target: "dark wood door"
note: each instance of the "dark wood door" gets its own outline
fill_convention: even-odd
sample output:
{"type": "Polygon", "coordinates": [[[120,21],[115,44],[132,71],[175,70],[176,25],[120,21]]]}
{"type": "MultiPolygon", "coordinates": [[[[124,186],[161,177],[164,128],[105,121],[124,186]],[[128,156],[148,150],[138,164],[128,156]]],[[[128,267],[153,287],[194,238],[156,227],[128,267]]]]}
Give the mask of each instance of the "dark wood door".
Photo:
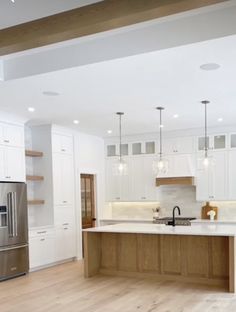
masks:
{"type": "Polygon", "coordinates": [[[82,228],[84,229],[94,227],[95,225],[96,218],[95,217],[95,211],[94,190],[94,175],[86,174],[81,174],[81,197],[82,217],[82,228]]]}

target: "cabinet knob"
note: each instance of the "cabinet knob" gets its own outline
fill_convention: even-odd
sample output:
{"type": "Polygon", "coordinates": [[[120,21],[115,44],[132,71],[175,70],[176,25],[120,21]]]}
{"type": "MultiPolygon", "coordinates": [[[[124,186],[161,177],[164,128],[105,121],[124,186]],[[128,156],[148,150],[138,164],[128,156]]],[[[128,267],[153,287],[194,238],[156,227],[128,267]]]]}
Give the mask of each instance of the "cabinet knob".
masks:
{"type": "Polygon", "coordinates": [[[65,149],[61,149],[62,153],[63,152],[67,151],[65,149]]]}

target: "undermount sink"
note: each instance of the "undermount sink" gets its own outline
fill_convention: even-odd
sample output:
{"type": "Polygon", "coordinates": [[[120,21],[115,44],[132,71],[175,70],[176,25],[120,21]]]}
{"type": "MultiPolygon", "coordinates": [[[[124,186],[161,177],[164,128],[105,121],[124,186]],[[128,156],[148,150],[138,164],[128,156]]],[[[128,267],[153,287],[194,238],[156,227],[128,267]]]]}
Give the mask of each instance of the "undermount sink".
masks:
{"type": "MultiPolygon", "coordinates": [[[[176,217],[175,220],[175,225],[178,226],[191,226],[191,220],[195,220],[197,218],[191,217],[176,217]]],[[[173,218],[171,217],[162,217],[164,218],[160,218],[154,219],[153,223],[158,224],[164,224],[168,226],[172,226],[172,222],[173,218]]]]}

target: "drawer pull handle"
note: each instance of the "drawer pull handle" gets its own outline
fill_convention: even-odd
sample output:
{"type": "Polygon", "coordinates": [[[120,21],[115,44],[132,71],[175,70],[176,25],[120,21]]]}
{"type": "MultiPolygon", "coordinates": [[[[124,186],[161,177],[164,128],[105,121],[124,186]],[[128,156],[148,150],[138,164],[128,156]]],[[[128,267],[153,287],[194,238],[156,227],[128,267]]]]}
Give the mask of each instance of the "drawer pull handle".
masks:
{"type": "Polygon", "coordinates": [[[64,223],[61,225],[66,226],[70,225],[68,224],[70,223],[64,223]]]}
{"type": "Polygon", "coordinates": [[[41,231],[37,232],[37,234],[44,234],[48,232],[46,231],[41,231]]]}
{"type": "Polygon", "coordinates": [[[64,230],[68,230],[68,228],[66,227],[64,227],[64,230]]]}
{"type": "Polygon", "coordinates": [[[43,238],[41,239],[39,240],[41,241],[45,241],[45,239],[43,238]]]}
{"type": "Polygon", "coordinates": [[[9,143],[9,140],[4,140],[5,143],[9,143]]]}

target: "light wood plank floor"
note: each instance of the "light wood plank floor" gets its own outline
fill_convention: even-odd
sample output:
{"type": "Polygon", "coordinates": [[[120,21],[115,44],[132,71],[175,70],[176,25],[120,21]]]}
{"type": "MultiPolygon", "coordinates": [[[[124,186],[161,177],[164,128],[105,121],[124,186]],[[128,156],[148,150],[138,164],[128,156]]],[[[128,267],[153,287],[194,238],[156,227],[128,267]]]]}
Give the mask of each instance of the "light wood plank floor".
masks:
{"type": "Polygon", "coordinates": [[[73,262],[32,273],[26,276],[0,283],[0,311],[5,312],[110,312],[191,312],[236,312],[236,295],[230,294],[219,288],[210,288],[203,286],[184,284],[178,282],[149,280],[145,279],[103,276],[98,276],[88,279],[83,279],[83,268],[81,262],[73,262]]]}

